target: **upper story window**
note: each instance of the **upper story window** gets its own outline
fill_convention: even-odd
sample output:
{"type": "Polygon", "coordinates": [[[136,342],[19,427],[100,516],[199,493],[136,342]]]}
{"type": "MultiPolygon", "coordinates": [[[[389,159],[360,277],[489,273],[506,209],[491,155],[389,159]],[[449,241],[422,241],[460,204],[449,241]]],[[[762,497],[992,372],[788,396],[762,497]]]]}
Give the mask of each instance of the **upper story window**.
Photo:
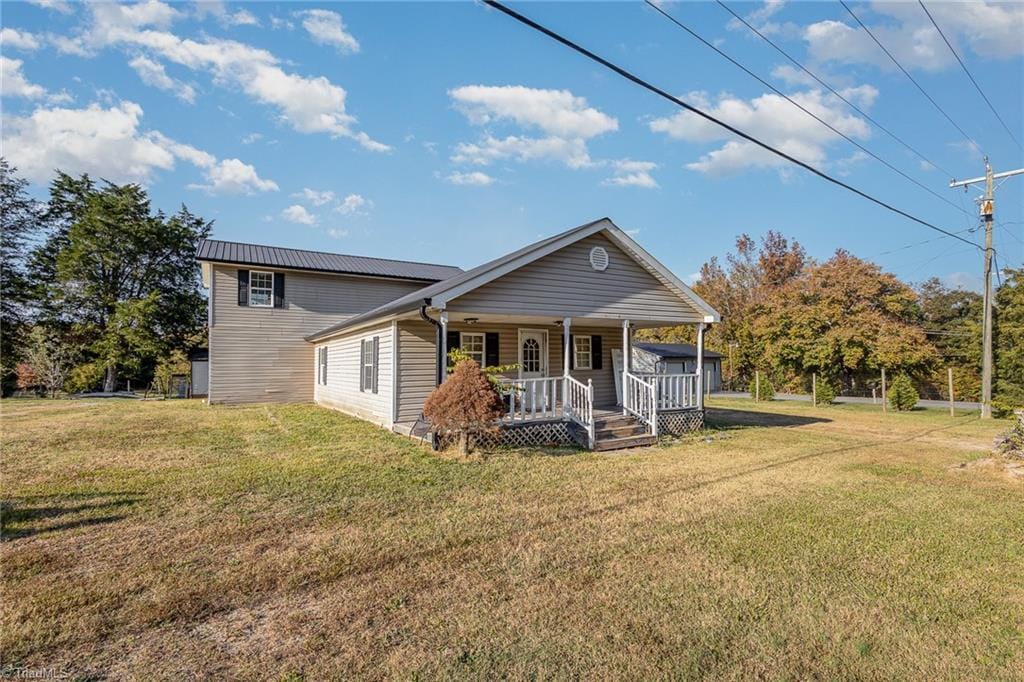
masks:
{"type": "Polygon", "coordinates": [[[463,332],[461,335],[461,350],[465,353],[482,367],[485,365],[485,340],[486,338],[484,333],[471,333],[463,332]]]}
{"type": "Polygon", "coordinates": [[[249,305],[255,307],[272,307],[274,298],[273,295],[274,273],[263,271],[252,270],[249,274],[249,305]]]}
{"type": "Polygon", "coordinates": [[[588,335],[573,335],[573,342],[575,356],[574,361],[575,369],[586,370],[592,369],[593,364],[592,341],[592,337],[588,335]]]}

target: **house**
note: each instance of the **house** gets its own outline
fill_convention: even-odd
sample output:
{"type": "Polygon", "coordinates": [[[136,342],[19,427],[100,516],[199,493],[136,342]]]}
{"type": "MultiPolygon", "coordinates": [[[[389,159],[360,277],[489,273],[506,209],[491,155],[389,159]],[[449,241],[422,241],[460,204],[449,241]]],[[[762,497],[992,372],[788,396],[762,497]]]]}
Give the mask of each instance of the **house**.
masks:
{"type": "Polygon", "coordinates": [[[511,444],[578,443],[591,448],[607,449],[651,442],[660,433],[677,433],[703,424],[701,372],[637,372],[629,359],[635,329],[694,324],[700,348],[706,326],[719,320],[719,314],[606,217],[547,238],[465,272],[455,267],[271,248],[209,240],[201,244],[198,256],[210,294],[209,345],[209,402],[314,401],[412,436],[427,431],[421,409],[429,393],[445,378],[447,351],[458,346],[485,366],[515,365],[503,378],[508,409],[497,442],[511,444]]]}
{"type": "MultiPolygon", "coordinates": [[[[636,342],[633,348],[633,362],[637,371],[671,374],[696,372],[697,364],[697,351],[695,345],[683,343],[658,343],[636,342]]],[[[722,381],[722,354],[704,349],[703,355],[704,392],[721,390],[722,381]]]]}

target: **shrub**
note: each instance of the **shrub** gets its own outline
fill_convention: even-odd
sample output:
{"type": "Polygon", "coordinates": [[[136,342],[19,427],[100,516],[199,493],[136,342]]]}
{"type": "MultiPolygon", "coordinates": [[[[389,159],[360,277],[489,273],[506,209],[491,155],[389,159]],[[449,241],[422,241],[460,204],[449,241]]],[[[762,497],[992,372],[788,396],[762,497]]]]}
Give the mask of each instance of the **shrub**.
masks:
{"type": "Polygon", "coordinates": [[[449,377],[429,395],[424,405],[424,415],[437,433],[457,436],[460,454],[469,454],[471,438],[495,431],[497,427],[495,423],[504,413],[504,404],[495,387],[473,359],[461,359],[455,366],[449,377]]]}
{"type": "Polygon", "coordinates": [[[35,389],[41,385],[41,381],[28,362],[22,361],[16,366],[16,384],[18,389],[23,390],[28,390],[35,389]]]}
{"type": "Polygon", "coordinates": [[[833,403],[838,393],[837,387],[831,380],[825,379],[819,379],[816,386],[816,404],[823,405],[827,405],[833,403]]]}
{"type": "Polygon", "coordinates": [[[760,395],[755,395],[758,383],[755,379],[751,379],[748,388],[751,397],[759,400],[766,401],[772,400],[774,397],[774,388],[771,381],[767,377],[762,376],[759,383],[760,395]]]}
{"type": "Polygon", "coordinates": [[[906,374],[900,374],[893,381],[890,387],[888,387],[888,399],[890,406],[899,411],[907,411],[912,409],[918,402],[919,396],[910,379],[906,374]]]}
{"type": "Polygon", "coordinates": [[[93,362],[79,364],[69,372],[68,377],[64,384],[64,390],[70,393],[77,393],[102,388],[104,373],[104,369],[99,363],[93,362]]]}

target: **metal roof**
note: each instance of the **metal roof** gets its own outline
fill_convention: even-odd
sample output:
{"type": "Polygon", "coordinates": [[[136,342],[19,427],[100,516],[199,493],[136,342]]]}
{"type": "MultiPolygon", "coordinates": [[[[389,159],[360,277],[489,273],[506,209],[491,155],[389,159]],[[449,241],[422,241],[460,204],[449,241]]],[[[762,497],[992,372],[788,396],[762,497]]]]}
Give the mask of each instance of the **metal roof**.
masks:
{"type": "Polygon", "coordinates": [[[418,280],[426,282],[435,282],[449,278],[462,272],[461,268],[452,266],[286,248],[217,240],[207,239],[200,242],[196,256],[197,260],[334,273],[418,280]]]}
{"type": "Polygon", "coordinates": [[[571,229],[567,231],[528,245],[510,253],[444,280],[415,291],[379,307],[345,320],[306,337],[306,341],[313,341],[330,335],[347,328],[356,326],[368,320],[406,312],[418,308],[433,296],[469,281],[482,274],[515,260],[521,256],[574,233],[581,231],[603,221],[611,222],[607,217],[571,229]]]}
{"type": "MultiPolygon", "coordinates": [[[[688,358],[697,358],[697,350],[695,346],[691,344],[681,343],[660,343],[634,342],[633,346],[651,353],[663,359],[688,358]]],[[[722,358],[722,354],[704,349],[704,358],[722,358]]]]}

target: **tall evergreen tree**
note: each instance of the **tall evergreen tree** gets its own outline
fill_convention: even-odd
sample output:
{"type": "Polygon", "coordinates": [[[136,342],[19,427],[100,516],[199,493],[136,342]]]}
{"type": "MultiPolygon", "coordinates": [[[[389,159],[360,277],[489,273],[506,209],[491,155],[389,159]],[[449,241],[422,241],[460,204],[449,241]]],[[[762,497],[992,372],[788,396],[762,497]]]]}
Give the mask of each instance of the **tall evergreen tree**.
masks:
{"type": "Polygon", "coordinates": [[[100,362],[105,370],[104,390],[114,390],[121,371],[137,372],[141,363],[184,343],[203,323],[205,307],[199,288],[199,272],[194,257],[199,240],[209,235],[211,224],[190,213],[184,206],[173,216],[152,212],[146,192],[138,185],[95,184],[87,175],[77,179],[60,173],[51,188],[50,212],[56,226],[33,256],[41,314],[49,324],[63,327],[84,343],[86,351],[100,362]]]}

